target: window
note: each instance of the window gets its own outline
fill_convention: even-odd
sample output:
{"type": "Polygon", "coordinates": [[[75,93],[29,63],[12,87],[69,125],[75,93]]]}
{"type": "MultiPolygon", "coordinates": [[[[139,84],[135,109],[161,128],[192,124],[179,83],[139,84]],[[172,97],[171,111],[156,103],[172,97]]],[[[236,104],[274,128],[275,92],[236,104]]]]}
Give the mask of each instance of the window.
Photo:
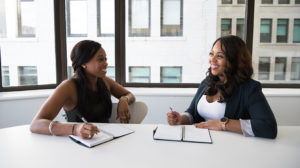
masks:
{"type": "Polygon", "coordinates": [[[151,12],[150,4],[150,0],[129,0],[129,36],[150,36],[150,15],[151,17],[150,10],[151,12]]]}
{"type": "Polygon", "coordinates": [[[87,0],[67,0],[67,6],[66,4],[67,12],[67,33],[69,37],[87,37],[87,21],[88,15],[87,17],[88,8],[87,10],[88,5],[87,4],[87,0]]]}
{"type": "Polygon", "coordinates": [[[294,19],[294,23],[293,38],[293,42],[295,43],[299,43],[300,41],[300,19],[294,19]]]}
{"type": "Polygon", "coordinates": [[[271,37],[272,23],[272,19],[261,19],[260,34],[260,42],[265,42],[270,43],[271,41],[271,37]]]}
{"type": "Polygon", "coordinates": [[[289,4],[290,2],[290,0],[278,0],[278,4],[289,4]]]}
{"type": "Polygon", "coordinates": [[[261,3],[264,4],[273,4],[273,0],[262,0],[261,3]]]}
{"type": "Polygon", "coordinates": [[[97,31],[97,35],[100,36],[114,36],[115,29],[114,26],[115,11],[114,6],[114,1],[112,0],[97,0],[97,27],[98,27],[97,31]]]}
{"type": "Polygon", "coordinates": [[[181,83],[182,79],[182,67],[161,67],[160,70],[161,78],[160,82],[163,83],[181,83]]]}
{"type": "Polygon", "coordinates": [[[36,66],[20,66],[18,67],[19,81],[19,85],[37,85],[38,83],[37,74],[37,70],[36,66]]]}
{"type": "Polygon", "coordinates": [[[161,0],[161,36],[182,36],[183,34],[183,0],[161,0]]]}
{"type": "Polygon", "coordinates": [[[53,88],[57,81],[58,75],[57,77],[56,54],[55,50],[61,46],[55,46],[54,21],[54,5],[53,1],[20,0],[10,1],[12,0],[0,0],[1,4],[5,1],[6,21],[6,38],[10,40],[0,39],[1,55],[1,65],[5,65],[2,72],[7,74],[5,78],[10,80],[6,80],[1,83],[2,87],[0,86],[1,91],[5,91],[34,89],[53,88]],[[37,37],[33,39],[32,37],[37,37]]]}
{"type": "Polygon", "coordinates": [[[5,11],[6,13],[5,6],[5,2],[4,0],[0,0],[0,38],[6,37],[6,15],[5,11]]]}
{"type": "Polygon", "coordinates": [[[21,37],[35,37],[36,21],[36,5],[34,0],[18,0],[18,36],[21,37]]]}
{"type": "Polygon", "coordinates": [[[129,67],[129,81],[133,83],[150,83],[150,67],[129,67]]]}
{"type": "Polygon", "coordinates": [[[222,0],[222,4],[232,4],[232,0],[222,0]]]}
{"type": "Polygon", "coordinates": [[[300,4],[300,0],[295,0],[295,4],[300,4]]]}
{"type": "Polygon", "coordinates": [[[10,86],[9,70],[9,67],[7,66],[2,66],[2,86],[5,87],[10,86]]]}
{"type": "Polygon", "coordinates": [[[258,79],[261,80],[269,80],[270,76],[270,57],[260,57],[259,60],[259,70],[258,79]]]}
{"type": "Polygon", "coordinates": [[[243,39],[244,41],[244,19],[242,18],[238,18],[240,19],[237,19],[236,31],[236,35],[243,39]]]}
{"type": "Polygon", "coordinates": [[[237,3],[240,4],[245,4],[245,0],[238,0],[237,3]]]}
{"type": "Polygon", "coordinates": [[[274,79],[277,80],[285,80],[286,72],[286,65],[287,61],[285,60],[288,60],[284,57],[276,57],[275,60],[275,75],[274,79]]]}
{"type": "Polygon", "coordinates": [[[232,34],[231,29],[231,19],[221,19],[221,36],[231,35],[232,34]]]}
{"type": "Polygon", "coordinates": [[[300,80],[300,57],[292,57],[291,72],[291,80],[300,80]]]}
{"type": "Polygon", "coordinates": [[[277,24],[277,42],[285,42],[285,44],[288,40],[288,19],[278,19],[277,24]]]}
{"type": "Polygon", "coordinates": [[[107,70],[106,76],[114,80],[115,80],[115,67],[113,66],[109,66],[108,65],[107,70]]]}

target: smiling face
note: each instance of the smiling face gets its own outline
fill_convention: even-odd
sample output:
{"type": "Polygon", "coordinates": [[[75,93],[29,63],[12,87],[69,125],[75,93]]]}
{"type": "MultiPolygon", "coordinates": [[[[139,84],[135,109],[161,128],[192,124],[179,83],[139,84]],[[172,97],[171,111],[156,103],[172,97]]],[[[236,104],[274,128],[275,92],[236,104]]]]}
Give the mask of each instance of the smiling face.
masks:
{"type": "Polygon", "coordinates": [[[209,54],[209,62],[211,70],[211,73],[215,76],[217,76],[221,79],[219,80],[224,80],[226,79],[225,72],[226,66],[226,62],[227,62],[225,54],[222,50],[220,41],[216,42],[211,51],[209,54]]]}
{"type": "Polygon", "coordinates": [[[86,63],[84,64],[85,68],[86,75],[91,76],[89,77],[94,77],[101,78],[105,77],[107,70],[107,65],[108,67],[106,53],[104,49],[102,48],[100,48],[93,57],[93,58],[86,63]]]}

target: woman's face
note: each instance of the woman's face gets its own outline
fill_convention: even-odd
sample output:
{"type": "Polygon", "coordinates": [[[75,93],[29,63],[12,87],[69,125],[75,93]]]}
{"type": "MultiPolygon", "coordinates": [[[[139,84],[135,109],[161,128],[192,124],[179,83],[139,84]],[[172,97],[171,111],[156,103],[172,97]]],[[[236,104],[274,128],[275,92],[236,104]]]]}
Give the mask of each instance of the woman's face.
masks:
{"type": "Polygon", "coordinates": [[[218,76],[221,80],[225,78],[226,78],[225,73],[226,66],[226,62],[227,62],[225,54],[221,49],[221,45],[219,41],[213,46],[213,47],[210,53],[209,54],[209,62],[211,70],[211,72],[214,76],[218,76]]]}
{"type": "Polygon", "coordinates": [[[96,53],[91,60],[84,64],[86,66],[85,70],[88,76],[89,75],[90,75],[94,77],[98,77],[102,78],[105,77],[107,70],[107,66],[108,66],[107,62],[106,53],[103,48],[100,48],[96,53]]]}

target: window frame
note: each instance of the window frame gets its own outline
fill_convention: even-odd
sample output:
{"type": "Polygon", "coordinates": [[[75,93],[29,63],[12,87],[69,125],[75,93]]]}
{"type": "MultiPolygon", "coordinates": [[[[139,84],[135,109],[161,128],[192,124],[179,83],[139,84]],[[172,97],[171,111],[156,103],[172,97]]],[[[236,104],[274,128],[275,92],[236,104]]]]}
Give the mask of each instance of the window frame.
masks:
{"type": "Polygon", "coordinates": [[[259,33],[260,37],[259,36],[260,41],[258,42],[263,43],[272,43],[272,34],[273,20],[272,18],[261,18],[260,21],[260,35],[259,33]],[[270,21],[270,24],[268,24],[269,26],[269,35],[267,36],[271,39],[268,41],[262,41],[262,35],[261,31],[262,23],[263,20],[267,20],[270,21]]]}
{"type": "Polygon", "coordinates": [[[71,31],[71,22],[70,15],[71,17],[70,12],[70,1],[86,1],[87,4],[88,2],[88,0],[63,0],[67,2],[66,15],[67,16],[66,19],[67,25],[66,23],[67,27],[67,34],[65,34],[69,37],[88,37],[88,32],[85,34],[72,34],[71,31]]]}
{"type": "Polygon", "coordinates": [[[97,10],[97,37],[114,37],[114,34],[108,33],[102,33],[101,28],[101,0],[97,0],[96,2],[97,4],[97,8],[96,6],[97,10]]]}
{"type": "Polygon", "coordinates": [[[130,81],[132,80],[130,79],[135,78],[144,78],[142,79],[146,78],[150,81],[147,83],[151,83],[151,66],[129,66],[128,68],[128,72],[129,72],[131,72],[131,67],[132,68],[145,68],[149,69],[149,76],[132,76],[132,74],[130,73],[129,76],[129,80],[127,80],[131,83],[135,83],[130,81]]]}
{"type": "MultiPolygon", "coordinates": [[[[67,79],[67,70],[66,41],[65,2],[67,0],[54,0],[54,15],[55,37],[56,68],[56,84],[39,85],[29,86],[2,87],[2,75],[0,77],[0,92],[11,91],[33,90],[40,89],[52,89],[58,86],[63,80],[67,79]]],[[[123,0],[115,0],[115,55],[116,81],[125,87],[162,87],[169,88],[173,87],[184,88],[197,88],[199,85],[199,83],[169,84],[159,83],[126,83],[125,48],[125,40],[126,34],[125,29],[126,21],[125,23],[126,6],[126,2],[123,0]]],[[[246,9],[245,24],[245,41],[248,48],[250,52],[252,52],[253,40],[254,13],[255,1],[251,1],[247,0],[245,5],[246,9]]],[[[300,88],[300,84],[274,84],[262,83],[262,87],[269,88],[300,88]]],[[[1,63],[1,49],[0,52],[0,73],[2,74],[1,63]]]]}
{"type": "Polygon", "coordinates": [[[287,18],[279,18],[277,19],[277,23],[276,30],[277,28],[276,37],[276,43],[288,43],[288,39],[289,40],[288,38],[289,32],[288,33],[289,27],[289,19],[287,18]],[[278,28],[282,26],[286,27],[285,28],[285,35],[284,37],[287,39],[284,41],[279,41],[280,37],[283,37],[281,36],[279,36],[278,33],[278,28]],[[279,21],[286,21],[286,24],[279,24],[279,21]]]}
{"type": "Polygon", "coordinates": [[[37,3],[33,0],[17,0],[17,17],[18,33],[18,38],[35,38],[36,36],[36,26],[35,29],[35,33],[33,34],[24,34],[23,30],[22,26],[23,28],[22,19],[22,13],[21,8],[22,2],[28,2],[37,3]]]}
{"type": "Polygon", "coordinates": [[[183,67],[181,66],[160,66],[160,83],[163,83],[163,78],[170,78],[179,79],[179,82],[182,82],[182,71],[183,67]],[[178,78],[179,77],[169,76],[163,76],[163,69],[166,68],[179,68],[180,70],[180,77],[178,78]]]}

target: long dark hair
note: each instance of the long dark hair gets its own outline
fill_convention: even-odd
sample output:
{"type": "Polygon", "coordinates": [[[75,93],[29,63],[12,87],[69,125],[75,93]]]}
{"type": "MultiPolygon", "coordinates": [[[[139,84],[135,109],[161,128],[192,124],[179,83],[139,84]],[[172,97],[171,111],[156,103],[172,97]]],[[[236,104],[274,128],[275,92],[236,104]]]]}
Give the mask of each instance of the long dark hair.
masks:
{"type": "Polygon", "coordinates": [[[213,96],[220,90],[221,94],[223,98],[218,101],[221,102],[227,102],[232,96],[238,87],[242,84],[249,80],[253,74],[252,59],[251,55],[245,43],[242,39],[237,36],[230,35],[228,36],[220,37],[214,42],[213,46],[220,41],[221,49],[225,55],[227,61],[225,71],[227,82],[223,83],[218,76],[214,76],[211,72],[211,68],[208,69],[207,73],[206,80],[208,87],[205,93],[207,95],[213,96]]]}
{"type": "MultiPolygon", "coordinates": [[[[100,48],[101,50],[101,44],[97,42],[90,40],[85,40],[78,42],[73,48],[70,55],[72,62],[72,66],[74,70],[75,74],[72,78],[76,83],[78,88],[78,99],[77,106],[80,113],[83,114],[85,113],[86,102],[87,82],[87,78],[84,70],[85,69],[81,66],[86,63],[93,58],[96,53],[100,48]]],[[[97,84],[97,91],[98,93],[101,97],[101,101],[104,101],[104,103],[108,104],[109,109],[111,112],[111,100],[110,93],[107,89],[102,79],[98,77],[97,84]]]]}

